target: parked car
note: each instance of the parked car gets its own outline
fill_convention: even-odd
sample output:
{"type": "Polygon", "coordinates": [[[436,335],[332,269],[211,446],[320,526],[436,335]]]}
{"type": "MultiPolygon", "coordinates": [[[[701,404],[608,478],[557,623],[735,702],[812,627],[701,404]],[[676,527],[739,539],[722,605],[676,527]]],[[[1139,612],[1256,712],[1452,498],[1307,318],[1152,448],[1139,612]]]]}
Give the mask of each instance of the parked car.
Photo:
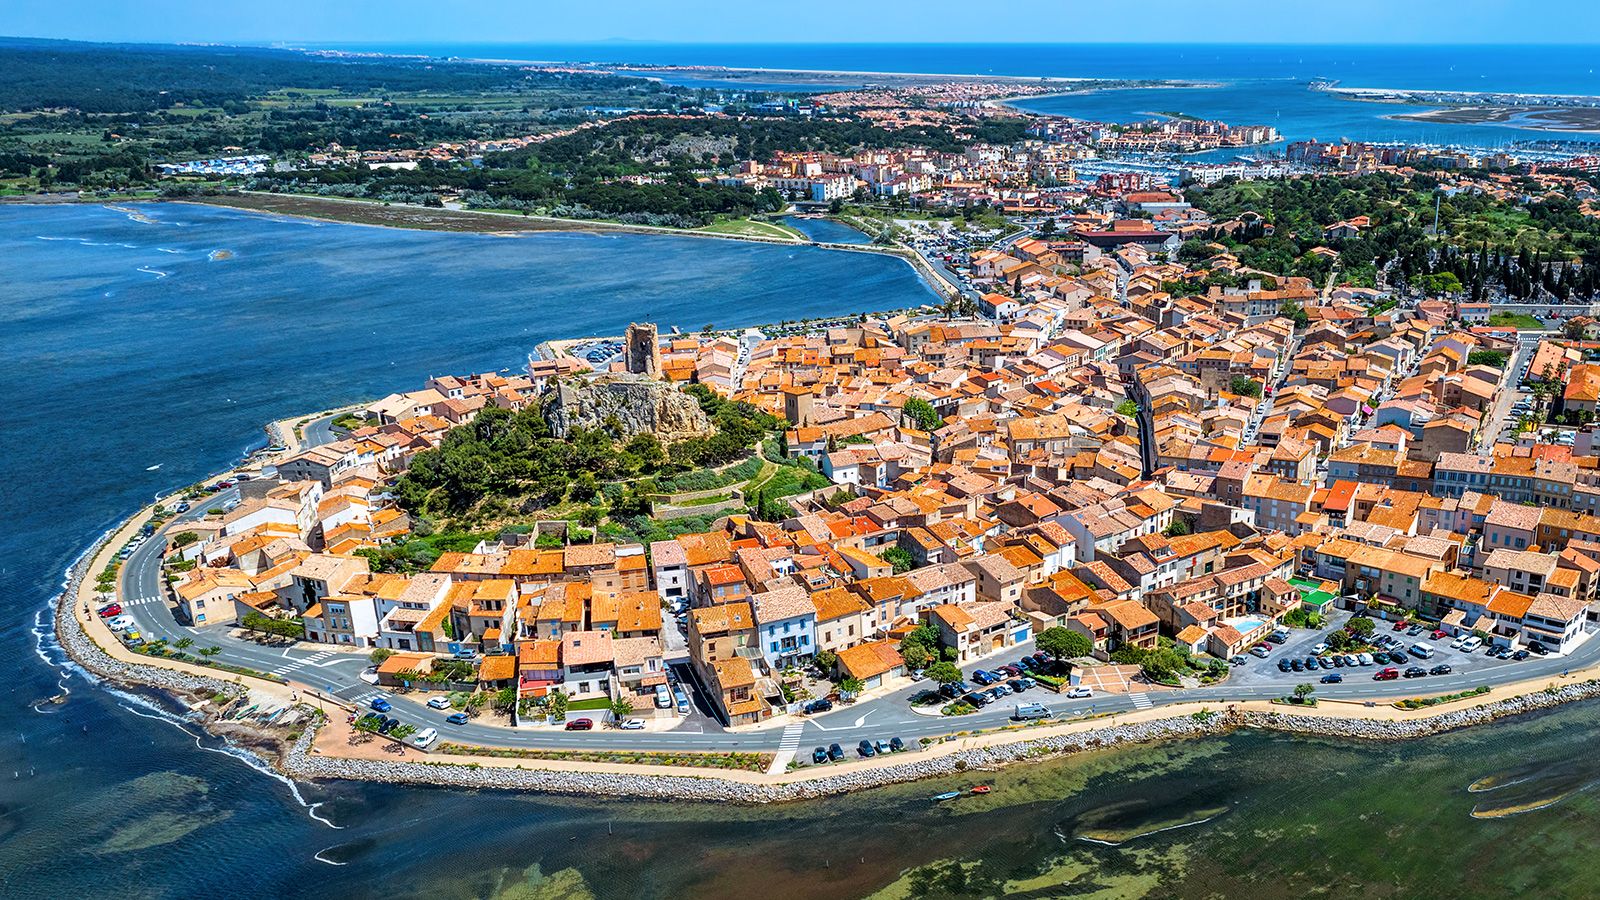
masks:
{"type": "Polygon", "coordinates": [[[438,710],[446,709],[450,707],[450,701],[445,697],[439,696],[428,699],[426,706],[438,710]]]}
{"type": "Polygon", "coordinates": [[[1442,629],[1436,629],[1431,634],[1431,639],[1436,640],[1441,640],[1447,637],[1449,633],[1442,629]]]}
{"type": "Polygon", "coordinates": [[[1525,649],[1519,649],[1512,654],[1512,660],[1519,661],[1529,658],[1529,651],[1525,649]]]}
{"type": "Polygon", "coordinates": [[[389,701],[382,697],[377,697],[370,702],[369,706],[372,710],[380,713],[384,713],[390,711],[392,707],[389,701]]]}
{"type": "Polygon", "coordinates": [[[1325,653],[1328,649],[1328,644],[1325,642],[1319,642],[1312,647],[1311,653],[1319,656],[1325,653]]]}
{"type": "Polygon", "coordinates": [[[108,620],[107,624],[110,629],[114,631],[124,631],[134,626],[136,623],[131,617],[123,615],[118,615],[108,620]]]}
{"type": "Polygon", "coordinates": [[[1452,649],[1460,650],[1464,643],[1469,639],[1470,635],[1460,635],[1451,641],[1449,646],[1452,649]]]}
{"type": "Polygon", "coordinates": [[[1080,699],[1091,698],[1094,694],[1090,687],[1080,685],[1069,689],[1064,695],[1070,699],[1080,699]]]}
{"type": "Polygon", "coordinates": [[[1503,646],[1496,649],[1493,654],[1495,658],[1503,660],[1508,660],[1512,658],[1513,652],[1508,646],[1503,646]]]}
{"type": "Polygon", "coordinates": [[[123,608],[119,603],[112,602],[99,608],[98,613],[101,617],[113,617],[121,615],[123,608]]]}
{"type": "Polygon", "coordinates": [[[827,749],[819,746],[814,749],[812,756],[813,764],[819,764],[829,761],[829,755],[827,749]]]}
{"type": "Polygon", "coordinates": [[[833,703],[825,698],[821,698],[810,702],[805,705],[804,710],[807,714],[814,714],[829,711],[833,709],[833,703]]]}
{"type": "Polygon", "coordinates": [[[1392,627],[1392,631],[1401,631],[1407,628],[1410,623],[1406,619],[1402,619],[1395,622],[1392,627]]]}
{"type": "Polygon", "coordinates": [[[1356,656],[1360,666],[1370,666],[1375,664],[1375,660],[1373,655],[1368,653],[1361,653],[1356,656]]]}
{"type": "Polygon", "coordinates": [[[1016,666],[1026,672],[1031,672],[1038,668],[1039,664],[1030,657],[1025,656],[1018,660],[1016,666]]]}
{"type": "Polygon", "coordinates": [[[1404,664],[1409,661],[1407,656],[1405,653],[1398,650],[1394,650],[1389,653],[1389,660],[1396,664],[1404,664]]]}
{"type": "Polygon", "coordinates": [[[468,714],[463,712],[457,712],[447,716],[446,721],[451,724],[460,725],[468,724],[469,718],[468,714]]]}
{"type": "Polygon", "coordinates": [[[877,739],[874,743],[874,748],[878,754],[885,755],[891,752],[891,748],[889,742],[883,739],[877,739]]]}
{"type": "Polygon", "coordinates": [[[1249,650],[1250,654],[1260,658],[1267,658],[1270,654],[1270,649],[1264,645],[1259,644],[1249,650]]]}
{"type": "Polygon", "coordinates": [[[1404,672],[1404,677],[1409,678],[1424,677],[1428,673],[1422,667],[1416,666],[1410,666],[1404,672]]]}
{"type": "Polygon", "coordinates": [[[978,669],[973,672],[971,677],[973,681],[980,685],[987,686],[993,684],[996,679],[994,675],[982,669],[978,669]]]}
{"type": "Polygon", "coordinates": [[[1015,677],[1021,674],[1021,670],[1017,667],[1013,665],[1008,664],[999,667],[997,671],[1002,674],[1009,677],[1015,677]]]}
{"type": "Polygon", "coordinates": [[[415,746],[425,749],[429,747],[438,740],[439,734],[436,728],[429,727],[422,730],[412,737],[412,742],[415,746]]]}
{"type": "Polygon", "coordinates": [[[1429,674],[1435,676],[1451,674],[1453,670],[1451,666],[1447,664],[1440,664],[1433,667],[1429,670],[1429,674]]]}
{"type": "Polygon", "coordinates": [[[1470,653],[1482,646],[1483,642],[1479,637],[1473,635],[1466,638],[1462,643],[1459,649],[1465,653],[1470,653]]]}
{"type": "Polygon", "coordinates": [[[1310,670],[1317,668],[1318,664],[1318,659],[1314,656],[1306,656],[1303,661],[1307,669],[1310,670]]]}
{"type": "Polygon", "coordinates": [[[1528,644],[1527,649],[1535,655],[1542,656],[1546,655],[1548,653],[1548,649],[1541,643],[1535,641],[1528,644]]]}
{"type": "Polygon", "coordinates": [[[383,734],[387,734],[395,728],[399,726],[400,722],[397,718],[389,717],[380,717],[381,721],[378,728],[379,733],[383,734]]]}
{"type": "Polygon", "coordinates": [[[876,751],[871,741],[864,739],[858,743],[857,752],[863,758],[869,758],[876,755],[876,751]]]}
{"type": "Polygon", "coordinates": [[[971,692],[963,695],[962,700],[970,706],[980,708],[988,704],[990,700],[988,696],[982,693],[976,692],[971,692]]]}
{"type": "Polygon", "coordinates": [[[991,698],[997,700],[1011,693],[1010,689],[1005,684],[997,684],[985,692],[991,698]]]}
{"type": "Polygon", "coordinates": [[[1410,636],[1416,636],[1421,634],[1424,628],[1421,624],[1416,624],[1407,629],[1407,634],[1410,636]]]}
{"type": "Polygon", "coordinates": [[[656,707],[662,709],[670,709],[673,705],[673,699],[671,691],[667,685],[663,684],[658,684],[655,689],[655,693],[654,702],[656,707]]]}
{"type": "Polygon", "coordinates": [[[566,722],[565,726],[565,730],[575,731],[584,730],[592,730],[593,726],[593,721],[588,718],[576,718],[566,722]]]}
{"type": "Polygon", "coordinates": [[[1298,658],[1296,658],[1289,661],[1292,671],[1297,672],[1302,672],[1304,669],[1304,664],[1302,660],[1298,658]]]}
{"type": "Polygon", "coordinates": [[[632,718],[621,723],[619,727],[622,730],[627,730],[631,731],[638,730],[645,730],[646,724],[642,719],[632,718]]]}
{"type": "Polygon", "coordinates": [[[1380,670],[1374,674],[1373,679],[1379,681],[1395,680],[1400,677],[1399,671],[1393,667],[1387,667],[1380,670]]]}
{"type": "Polygon", "coordinates": [[[1322,676],[1321,682],[1325,684],[1334,684],[1343,682],[1343,676],[1341,673],[1333,672],[1322,676]]]}
{"type": "Polygon", "coordinates": [[[1278,667],[1281,672],[1287,672],[1291,671],[1292,662],[1286,658],[1279,658],[1278,667]]]}
{"type": "Polygon", "coordinates": [[[900,737],[897,736],[892,738],[888,741],[890,750],[896,752],[903,751],[905,747],[904,743],[900,737]]]}
{"type": "Polygon", "coordinates": [[[1247,658],[1242,655],[1236,655],[1231,657],[1229,661],[1232,666],[1242,666],[1246,664],[1247,658]]]}
{"type": "Polygon", "coordinates": [[[960,696],[962,692],[952,683],[946,683],[939,686],[938,693],[948,699],[953,700],[960,696]]]}
{"type": "Polygon", "coordinates": [[[1028,685],[1019,679],[1014,679],[1007,682],[1006,685],[1012,693],[1020,693],[1028,689],[1028,685]]]}
{"type": "Polygon", "coordinates": [[[1326,656],[1318,657],[1318,663],[1321,668],[1326,669],[1330,669],[1335,667],[1335,663],[1333,659],[1326,656]]]}

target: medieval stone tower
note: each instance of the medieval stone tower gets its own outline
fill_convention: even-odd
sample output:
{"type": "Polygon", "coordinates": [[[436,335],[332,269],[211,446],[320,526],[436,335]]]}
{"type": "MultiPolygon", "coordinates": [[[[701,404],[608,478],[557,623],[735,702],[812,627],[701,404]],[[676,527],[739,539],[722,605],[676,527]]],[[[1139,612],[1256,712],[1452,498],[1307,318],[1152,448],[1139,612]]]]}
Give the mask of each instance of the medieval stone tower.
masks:
{"type": "Polygon", "coordinates": [[[627,328],[624,346],[624,359],[626,371],[631,374],[640,374],[652,379],[659,379],[661,375],[661,363],[658,339],[657,326],[652,323],[632,323],[627,328]]]}

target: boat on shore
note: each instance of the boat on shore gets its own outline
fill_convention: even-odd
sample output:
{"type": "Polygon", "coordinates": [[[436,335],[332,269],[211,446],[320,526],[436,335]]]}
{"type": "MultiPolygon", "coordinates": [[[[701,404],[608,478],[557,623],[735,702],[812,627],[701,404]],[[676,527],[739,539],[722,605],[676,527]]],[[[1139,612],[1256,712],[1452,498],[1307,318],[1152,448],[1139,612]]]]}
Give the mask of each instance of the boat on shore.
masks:
{"type": "Polygon", "coordinates": [[[985,784],[974,786],[969,793],[976,795],[984,795],[990,793],[993,789],[991,785],[985,784]]]}
{"type": "Polygon", "coordinates": [[[947,791],[933,796],[932,799],[937,802],[942,802],[955,799],[963,795],[961,791],[947,791]]]}

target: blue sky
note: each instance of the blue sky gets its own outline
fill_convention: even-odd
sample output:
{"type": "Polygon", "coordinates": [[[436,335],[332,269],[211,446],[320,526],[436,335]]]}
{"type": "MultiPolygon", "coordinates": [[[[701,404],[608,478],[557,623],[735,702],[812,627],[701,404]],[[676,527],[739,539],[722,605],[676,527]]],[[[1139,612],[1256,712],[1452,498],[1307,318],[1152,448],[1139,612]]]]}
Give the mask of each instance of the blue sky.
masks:
{"type": "Polygon", "coordinates": [[[1334,4],[1275,0],[1034,0],[993,3],[977,0],[461,0],[5,0],[0,3],[0,34],[108,41],[535,43],[576,43],[610,41],[702,43],[957,42],[1402,43],[1600,43],[1600,0],[1343,0],[1334,4]]]}

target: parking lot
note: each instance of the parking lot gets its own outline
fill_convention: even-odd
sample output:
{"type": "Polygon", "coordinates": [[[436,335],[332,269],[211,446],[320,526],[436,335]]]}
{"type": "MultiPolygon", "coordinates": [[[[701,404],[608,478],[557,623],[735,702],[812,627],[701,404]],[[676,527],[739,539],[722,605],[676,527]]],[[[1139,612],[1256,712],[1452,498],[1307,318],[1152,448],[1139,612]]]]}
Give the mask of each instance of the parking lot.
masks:
{"type": "MultiPolygon", "coordinates": [[[[1407,630],[1393,631],[1393,623],[1378,620],[1373,639],[1389,634],[1402,642],[1402,650],[1418,642],[1428,643],[1436,651],[1430,659],[1419,659],[1407,653],[1406,663],[1396,663],[1390,660],[1367,666],[1283,672],[1278,669],[1279,659],[1304,659],[1312,654],[1313,648],[1335,631],[1341,629],[1351,616],[1349,612],[1335,611],[1330,618],[1330,624],[1322,629],[1290,628],[1290,639],[1281,645],[1266,644],[1272,651],[1265,660],[1245,653],[1245,664],[1234,667],[1228,683],[1232,686],[1284,685],[1286,690],[1302,682],[1319,683],[1324,675],[1335,672],[1342,674],[1346,681],[1372,680],[1374,674],[1383,668],[1392,666],[1402,671],[1414,665],[1429,670],[1440,664],[1449,664],[1454,676],[1501,672],[1503,667],[1520,665],[1519,661],[1497,659],[1487,654],[1482,647],[1469,654],[1450,648],[1451,638],[1432,639],[1430,629],[1413,636],[1407,630]]],[[[1427,676],[1410,680],[1426,683],[1427,676]]]]}

